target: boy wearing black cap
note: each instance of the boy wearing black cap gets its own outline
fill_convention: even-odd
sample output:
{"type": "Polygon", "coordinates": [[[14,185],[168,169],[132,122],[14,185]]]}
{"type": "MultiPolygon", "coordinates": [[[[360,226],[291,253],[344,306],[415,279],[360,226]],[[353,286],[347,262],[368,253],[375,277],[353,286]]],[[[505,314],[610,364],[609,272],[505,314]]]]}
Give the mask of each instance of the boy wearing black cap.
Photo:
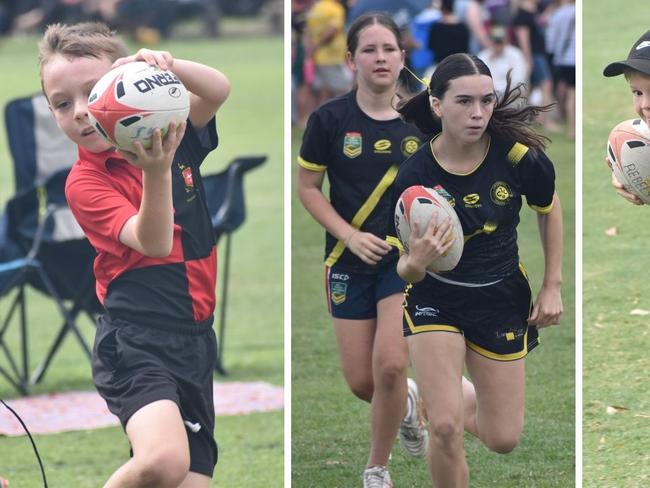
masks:
{"type": "MultiPolygon", "coordinates": [[[[628,82],[632,92],[634,109],[638,115],[646,124],[650,125],[650,31],[648,31],[637,40],[630,51],[626,60],[611,63],[603,70],[603,75],[607,77],[617,76],[623,74],[628,82]]],[[[619,195],[634,204],[639,205],[643,204],[642,200],[637,196],[627,191],[621,182],[612,174],[612,184],[619,195]]]]}

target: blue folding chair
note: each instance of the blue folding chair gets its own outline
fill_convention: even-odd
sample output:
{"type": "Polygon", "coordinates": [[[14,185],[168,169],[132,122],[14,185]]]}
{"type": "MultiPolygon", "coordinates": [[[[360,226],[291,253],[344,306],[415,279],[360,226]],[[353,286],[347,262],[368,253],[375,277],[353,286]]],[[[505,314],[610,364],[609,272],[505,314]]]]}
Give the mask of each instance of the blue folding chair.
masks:
{"type": "MultiPolygon", "coordinates": [[[[27,283],[54,300],[62,315],[62,324],[49,351],[29,379],[27,371],[29,367],[26,317],[21,322],[21,344],[23,364],[17,383],[24,394],[28,385],[39,382],[43,377],[66,335],[72,331],[87,356],[91,355],[90,348],[80,331],[76,321],[78,314],[85,311],[93,320],[101,308],[95,294],[95,284],[92,268],[95,253],[68,208],[64,193],[65,181],[69,170],[77,158],[77,148],[58,128],[42,94],[12,100],[5,106],[5,119],[9,145],[14,167],[15,195],[8,203],[5,214],[7,245],[16,259],[30,259],[24,262],[6,263],[6,274],[14,267],[22,271],[21,292],[27,283]]],[[[24,292],[22,298],[10,311],[4,322],[7,328],[14,309],[25,311],[24,292]]],[[[17,282],[7,274],[7,293],[17,282]]],[[[15,380],[18,375],[8,359],[15,380]]]]}
{"type": "MultiPolygon", "coordinates": [[[[57,180],[62,176],[58,174],[42,186],[24,190],[8,201],[4,212],[0,218],[0,299],[13,295],[9,309],[0,326],[0,349],[6,360],[6,366],[0,366],[0,374],[22,394],[26,395],[32,382],[29,373],[29,359],[26,288],[28,285],[40,289],[54,301],[65,325],[78,332],[69,311],[64,304],[59,292],[38,257],[45,237],[52,228],[52,217],[59,205],[51,200],[46,205],[44,214],[30,235],[31,246],[26,253],[20,237],[21,227],[26,229],[26,209],[37,211],[39,197],[52,185],[61,185],[57,180]],[[19,325],[18,337],[19,355],[15,357],[7,343],[6,335],[10,325],[17,320],[19,325]]],[[[80,341],[85,345],[82,335],[77,334],[80,341]]],[[[86,352],[90,353],[86,345],[86,352]]]]}
{"type": "Polygon", "coordinates": [[[230,265],[230,250],[232,233],[243,224],[246,215],[243,182],[243,177],[245,173],[254,168],[259,166],[266,161],[267,156],[246,156],[235,158],[221,173],[203,176],[203,183],[206,193],[206,200],[211,216],[216,244],[225,233],[225,259],[221,280],[222,292],[219,304],[219,311],[218,354],[216,371],[222,375],[227,375],[223,362],[228,284],[230,265]]]}

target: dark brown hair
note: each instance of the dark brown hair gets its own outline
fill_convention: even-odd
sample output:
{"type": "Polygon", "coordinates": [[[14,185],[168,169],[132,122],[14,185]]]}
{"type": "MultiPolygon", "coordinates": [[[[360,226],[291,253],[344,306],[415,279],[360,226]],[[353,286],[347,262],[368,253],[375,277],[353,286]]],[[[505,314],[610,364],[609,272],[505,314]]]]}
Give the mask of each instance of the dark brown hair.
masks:
{"type": "Polygon", "coordinates": [[[360,34],[360,32],[365,28],[371,25],[380,25],[385,27],[393,33],[395,37],[400,50],[404,50],[403,40],[399,28],[389,16],[379,12],[369,12],[358,17],[351,25],[348,30],[347,39],[347,49],[353,56],[358,46],[360,34]]]}
{"type": "MultiPolygon", "coordinates": [[[[489,69],[482,60],[472,54],[458,53],[446,57],[436,68],[430,80],[428,89],[406,101],[399,103],[397,109],[405,121],[414,124],[423,132],[431,135],[441,132],[442,128],[440,119],[433,114],[430,104],[429,95],[442,100],[448,89],[451,81],[462,76],[473,75],[484,75],[492,77],[489,69]]],[[[532,130],[531,124],[540,113],[551,109],[553,105],[541,106],[532,106],[520,102],[525,100],[522,90],[522,85],[512,86],[509,73],[506,87],[503,94],[497,101],[491,118],[486,129],[489,134],[511,142],[519,142],[534,150],[543,150],[550,139],[532,130]]]]}

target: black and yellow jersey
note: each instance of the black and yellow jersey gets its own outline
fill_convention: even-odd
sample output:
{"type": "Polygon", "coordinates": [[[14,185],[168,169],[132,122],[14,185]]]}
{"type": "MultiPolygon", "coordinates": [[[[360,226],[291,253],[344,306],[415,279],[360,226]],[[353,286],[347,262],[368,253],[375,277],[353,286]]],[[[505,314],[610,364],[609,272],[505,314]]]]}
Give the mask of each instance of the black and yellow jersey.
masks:
{"type": "Polygon", "coordinates": [[[413,185],[421,185],[433,188],[445,196],[454,208],[462,225],[465,243],[461,259],[455,270],[426,277],[422,284],[436,278],[470,286],[483,285],[499,281],[517,270],[519,262],[517,242],[517,229],[523,194],[531,208],[540,213],[551,212],[555,187],[555,176],[553,164],[542,151],[534,151],[519,143],[507,143],[492,137],[483,161],[470,173],[456,174],[444,169],[439,163],[432,148],[433,140],[423,146],[401,166],[394,187],[394,202],[403,190],[413,185]]]}
{"type": "MultiPolygon", "coordinates": [[[[392,195],[390,191],[400,164],[416,151],[425,138],[419,130],[397,118],[385,121],[372,119],[360,109],[356,101],[356,90],[345,95],[328,101],[311,114],[304,134],[298,162],[305,169],[320,172],[327,171],[330,186],[329,197],[334,208],[343,219],[362,231],[372,233],[385,240],[389,235],[394,237],[392,195]]],[[[376,267],[365,264],[332,235],[326,232],[326,265],[331,266],[336,263],[345,265],[358,272],[373,271],[376,267]]],[[[381,263],[386,263],[397,258],[397,251],[394,247],[381,263]]]]}

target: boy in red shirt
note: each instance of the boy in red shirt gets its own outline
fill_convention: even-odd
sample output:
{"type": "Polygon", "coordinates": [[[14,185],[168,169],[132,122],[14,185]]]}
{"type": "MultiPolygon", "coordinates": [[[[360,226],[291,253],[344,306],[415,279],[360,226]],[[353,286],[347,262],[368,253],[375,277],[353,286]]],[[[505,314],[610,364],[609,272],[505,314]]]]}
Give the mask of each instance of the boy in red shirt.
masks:
{"type": "Polygon", "coordinates": [[[199,170],[202,160],[218,145],[214,115],[229,94],[229,82],[221,72],[200,64],[175,58],[168,52],[142,49],[129,57],[122,42],[103,24],[86,23],[69,26],[58,24],[48,27],[39,46],[42,87],[58,125],[79,147],[79,157],[66,182],[66,196],[73,213],[97,252],[94,268],[97,282],[97,294],[106,311],[99,319],[93,354],[93,381],[112,412],[119,417],[131,444],[132,457],[111,476],[104,487],[208,488],[217,458],[217,447],[213,437],[214,411],[212,396],[212,374],[216,359],[216,341],[212,327],[216,278],[216,249],[199,170]],[[174,72],[190,92],[190,113],[186,123],[170,126],[165,138],[156,130],[151,149],[146,150],[136,141],[133,154],[114,150],[93,128],[88,121],[87,98],[94,84],[112,68],[133,61],[143,61],[174,72]]]}

